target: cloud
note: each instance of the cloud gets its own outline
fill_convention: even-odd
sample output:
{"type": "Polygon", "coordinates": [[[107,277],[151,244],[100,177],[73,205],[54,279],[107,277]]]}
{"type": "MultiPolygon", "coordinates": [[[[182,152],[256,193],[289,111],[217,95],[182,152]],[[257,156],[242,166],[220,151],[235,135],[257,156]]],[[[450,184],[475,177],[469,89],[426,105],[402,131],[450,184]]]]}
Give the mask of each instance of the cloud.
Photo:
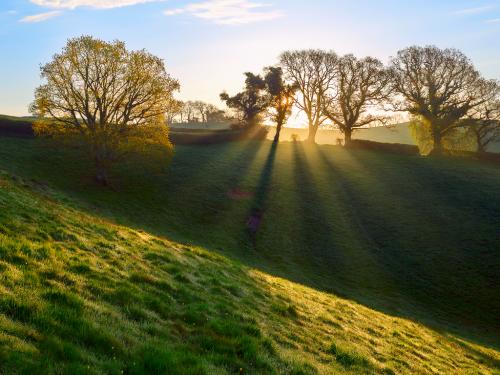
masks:
{"type": "Polygon", "coordinates": [[[87,7],[99,9],[108,9],[128,6],[152,2],[165,1],[163,0],[29,0],[34,4],[45,7],[57,9],[74,9],[80,7],[87,7]]]}
{"type": "Polygon", "coordinates": [[[27,23],[35,23],[45,21],[52,18],[56,17],[62,14],[62,12],[60,11],[53,11],[49,12],[41,13],[38,14],[27,16],[21,19],[20,22],[27,23]]]}
{"type": "Polygon", "coordinates": [[[202,19],[221,25],[237,25],[272,20],[284,16],[283,12],[276,10],[267,10],[269,4],[258,3],[251,0],[208,0],[200,2],[192,3],[182,8],[166,10],[164,14],[168,16],[172,16],[185,13],[193,16],[202,19]]]}
{"type": "Polygon", "coordinates": [[[500,23],[500,18],[497,18],[493,19],[486,20],[483,22],[490,24],[495,24],[500,23]]]}
{"type": "Polygon", "coordinates": [[[472,8],[468,8],[455,11],[453,14],[458,15],[468,15],[484,13],[485,12],[491,10],[495,8],[495,6],[491,5],[487,5],[489,6],[476,7],[472,8]]]}
{"type": "Polygon", "coordinates": [[[176,8],[178,9],[174,9],[166,10],[164,13],[165,15],[170,16],[178,15],[186,12],[186,10],[181,8],[176,8]]]}

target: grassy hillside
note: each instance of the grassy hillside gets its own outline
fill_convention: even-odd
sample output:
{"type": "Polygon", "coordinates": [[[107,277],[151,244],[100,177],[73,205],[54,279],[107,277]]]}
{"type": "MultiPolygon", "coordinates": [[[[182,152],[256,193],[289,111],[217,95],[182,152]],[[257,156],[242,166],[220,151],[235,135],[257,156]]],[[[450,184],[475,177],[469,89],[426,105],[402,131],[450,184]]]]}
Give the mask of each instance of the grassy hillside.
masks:
{"type": "Polygon", "coordinates": [[[42,141],[0,138],[0,169],[4,170],[0,184],[0,297],[0,373],[20,369],[37,373],[47,367],[48,372],[173,373],[241,373],[424,372],[496,372],[500,363],[497,316],[500,303],[496,287],[499,283],[500,168],[471,161],[438,160],[324,146],[309,149],[300,144],[281,143],[276,150],[267,142],[242,142],[222,145],[178,147],[172,167],[166,172],[151,170],[130,160],[115,169],[114,191],[101,189],[91,184],[91,163],[77,150],[63,152],[42,141]],[[254,236],[245,228],[249,217],[263,216],[258,231],[254,236]]]}

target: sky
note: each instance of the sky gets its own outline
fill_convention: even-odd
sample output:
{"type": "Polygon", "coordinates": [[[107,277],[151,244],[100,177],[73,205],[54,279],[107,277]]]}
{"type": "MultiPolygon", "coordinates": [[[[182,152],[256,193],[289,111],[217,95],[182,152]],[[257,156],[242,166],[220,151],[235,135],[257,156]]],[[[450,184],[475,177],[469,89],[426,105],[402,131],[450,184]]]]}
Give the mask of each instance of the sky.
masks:
{"type": "Polygon", "coordinates": [[[339,54],[352,53],[359,57],[370,55],[387,62],[398,50],[411,45],[433,45],[458,48],[471,58],[478,70],[487,78],[500,79],[500,0],[231,0],[0,0],[0,114],[27,115],[35,88],[42,83],[39,76],[40,65],[49,62],[52,55],[60,51],[68,38],[84,35],[90,35],[106,40],[123,40],[130,49],[145,49],[164,59],[169,73],[180,81],[181,91],[177,97],[184,100],[203,100],[223,107],[218,95],[224,90],[234,93],[242,88],[245,71],[260,72],[263,67],[276,64],[281,52],[290,49],[318,48],[335,51],[339,54]]]}

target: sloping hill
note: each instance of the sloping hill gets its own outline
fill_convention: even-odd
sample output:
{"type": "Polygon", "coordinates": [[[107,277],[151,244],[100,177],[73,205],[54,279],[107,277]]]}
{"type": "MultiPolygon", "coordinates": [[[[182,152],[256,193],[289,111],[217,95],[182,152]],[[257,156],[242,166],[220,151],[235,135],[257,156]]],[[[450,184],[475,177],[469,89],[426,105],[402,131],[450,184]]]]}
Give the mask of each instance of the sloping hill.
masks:
{"type": "Polygon", "coordinates": [[[155,365],[164,373],[238,373],[252,373],[421,372],[499,372],[499,281],[500,168],[468,160],[433,159],[327,146],[312,147],[284,142],[274,149],[269,142],[243,142],[206,146],[178,146],[172,167],[162,171],[140,160],[126,160],[114,169],[114,190],[101,189],[91,182],[92,163],[80,149],[68,149],[40,140],[0,137],[0,167],[3,171],[0,192],[0,367],[0,374],[20,369],[28,373],[79,373],[118,373],[154,373],[155,365]],[[250,235],[245,225],[251,216],[261,217],[256,235],[250,235]]]}
{"type": "Polygon", "coordinates": [[[114,224],[100,217],[87,214],[75,208],[76,202],[40,183],[0,172],[0,373],[73,374],[147,374],[284,374],[379,373],[470,372],[489,373],[499,368],[500,354],[450,334],[434,331],[418,323],[384,314],[331,294],[323,293],[247,267],[204,249],[178,243],[141,231],[114,224]]]}

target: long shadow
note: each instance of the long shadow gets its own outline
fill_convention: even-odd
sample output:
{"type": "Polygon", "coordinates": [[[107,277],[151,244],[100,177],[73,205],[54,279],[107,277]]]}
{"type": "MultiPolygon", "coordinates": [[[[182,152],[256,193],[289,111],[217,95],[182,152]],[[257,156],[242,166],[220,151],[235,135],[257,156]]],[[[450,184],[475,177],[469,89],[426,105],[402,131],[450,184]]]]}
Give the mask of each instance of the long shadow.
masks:
{"type": "Polygon", "coordinates": [[[278,142],[273,142],[271,146],[257,185],[248,216],[248,219],[246,225],[248,231],[255,248],[255,237],[258,232],[266,210],[266,207],[269,194],[278,145],[278,142]]]}
{"type": "MultiPolygon", "coordinates": [[[[359,158],[357,150],[345,151],[350,158],[362,168],[364,175],[371,180],[369,189],[358,186],[351,176],[328,157],[323,147],[320,151],[321,157],[331,171],[335,173],[343,182],[343,190],[350,196],[349,200],[355,211],[363,210],[363,215],[358,216],[359,225],[384,251],[372,253],[380,259],[391,278],[404,296],[400,308],[395,310],[384,303],[385,297],[370,306],[388,313],[420,321],[439,330],[445,330],[488,345],[496,345],[495,332],[491,335],[491,328],[498,327],[495,311],[499,311],[498,299],[492,298],[491,293],[484,293],[483,287],[498,277],[488,271],[483,262],[477,260],[478,252],[466,252],[460,237],[464,236],[457,232],[453,234],[454,223],[464,212],[450,212],[451,218],[442,221],[444,209],[440,195],[431,190],[430,195],[423,197],[428,200],[426,208],[411,204],[412,194],[419,190],[420,183],[415,176],[416,171],[411,168],[412,162],[397,168],[397,176],[390,170],[371,165],[369,157],[359,158]],[[384,223],[385,228],[382,232],[379,226],[373,223],[384,223]],[[415,185],[415,191],[407,191],[411,184],[415,185]],[[432,228],[439,223],[446,229],[432,228]],[[416,228],[424,229],[426,233],[418,233],[416,228]],[[422,226],[422,219],[426,219],[429,224],[422,226]],[[442,244],[443,248],[436,248],[436,244],[442,244]],[[473,253],[476,260],[471,259],[473,253]]],[[[471,229],[462,228],[471,235],[471,229]]],[[[491,259],[492,265],[496,261],[494,255],[491,259]]],[[[458,204],[455,200],[453,207],[458,204]]],[[[422,196],[418,201],[422,203],[422,196]]]]}
{"type": "Polygon", "coordinates": [[[295,276],[295,280],[324,290],[338,292],[352,289],[348,279],[344,277],[349,266],[343,254],[346,245],[341,241],[346,229],[339,225],[341,215],[341,211],[328,211],[324,209],[325,205],[318,191],[312,171],[316,166],[311,165],[306,154],[315,146],[294,142],[292,148],[293,153],[291,166],[294,180],[293,181],[295,197],[293,198],[297,204],[296,211],[292,214],[296,217],[295,228],[288,232],[296,244],[300,244],[299,251],[292,251],[289,255],[290,266],[288,271],[292,276],[294,268],[301,271],[295,276]],[[332,274],[338,277],[331,278],[332,274]]]}
{"type": "MultiPolygon", "coordinates": [[[[105,193],[85,194],[77,189],[75,195],[88,206],[85,210],[95,214],[97,205],[102,216],[137,229],[142,229],[173,240],[205,247],[211,250],[221,252],[272,274],[319,289],[348,297],[375,309],[425,322],[426,312],[416,315],[384,303],[387,299],[387,284],[393,284],[407,296],[422,295],[425,308],[439,316],[443,303],[434,297],[451,298],[444,294],[433,295],[426,299],[424,294],[434,294],[435,287],[429,284],[441,284],[440,278],[430,278],[431,283],[423,284],[418,281],[430,273],[410,257],[406,260],[408,249],[418,250],[415,245],[398,239],[398,233],[389,230],[397,224],[397,218],[373,215],[371,210],[383,202],[368,201],[367,191],[357,189],[355,180],[323,153],[332,147],[320,147],[324,157],[318,165],[312,165],[307,156],[319,149],[315,146],[310,149],[299,143],[293,144],[291,162],[289,168],[293,168],[290,182],[295,198],[294,206],[283,214],[293,216],[288,223],[292,224],[281,237],[289,237],[293,243],[291,251],[275,240],[283,259],[283,264],[253,262],[236,251],[241,241],[240,234],[249,209],[281,209],[271,205],[270,194],[274,193],[271,188],[278,148],[271,148],[258,180],[255,198],[251,205],[242,207],[241,217],[233,217],[229,209],[234,205],[226,196],[228,188],[236,185],[251,169],[257,155],[268,142],[249,141],[244,143],[206,147],[194,158],[180,157],[166,177],[159,178],[148,176],[145,182],[144,200],[137,202],[137,189],[128,194],[105,193]],[[314,168],[324,168],[333,188],[331,194],[320,193],[314,168]],[[222,240],[209,232],[217,226],[223,226],[232,221],[237,223],[224,231],[222,240]],[[218,165],[210,182],[200,170],[211,165],[218,165]],[[149,217],[134,214],[141,204],[145,204],[149,217]],[[370,287],[370,280],[384,280],[382,291],[377,294],[378,283],[370,287]],[[357,211],[370,218],[369,222],[359,221],[357,211]],[[385,230],[378,232],[371,229],[386,226],[385,230]],[[338,204],[338,210],[326,209],[326,203],[331,208],[338,204]],[[379,221],[379,226],[373,226],[373,221],[379,221]],[[194,189],[187,193],[183,189],[194,189]],[[198,236],[204,230],[203,237],[198,236]]],[[[372,180],[378,191],[396,192],[390,185],[391,175],[378,168],[372,180]]],[[[497,326],[493,309],[483,321],[480,334],[497,326]]],[[[476,320],[473,309],[487,309],[495,306],[495,301],[485,301],[483,306],[475,304],[465,310],[458,305],[460,298],[455,306],[463,312],[469,311],[476,320]]],[[[53,178],[65,193],[73,193],[74,186],[53,178]]],[[[261,235],[258,231],[255,250],[264,256],[267,250],[259,240],[261,235]]],[[[29,168],[46,167],[47,161],[35,159],[36,165],[29,168]]],[[[179,150],[180,154],[193,151],[192,146],[179,150]]],[[[411,182],[410,170],[401,172],[411,182]]],[[[474,341],[485,342],[479,335],[474,335],[474,341]]],[[[66,162],[65,169],[56,173],[64,175],[69,167],[66,162]]],[[[369,165],[362,173],[372,175],[369,165]]],[[[418,233],[412,237],[418,245],[418,233]]],[[[498,345],[498,336],[491,341],[498,345]]],[[[272,238],[273,233],[261,233],[272,238]]],[[[492,336],[499,332],[493,328],[492,336]]],[[[461,291],[450,291],[455,295],[461,291]]],[[[429,267],[434,261],[428,260],[429,267]]],[[[477,285],[487,285],[480,281],[477,285]]]]}
{"type": "MultiPolygon", "coordinates": [[[[181,152],[191,152],[194,148],[203,147],[202,158],[194,161],[196,165],[191,164],[190,157],[180,157],[178,164],[173,166],[166,180],[159,181],[158,189],[164,191],[164,202],[158,202],[157,197],[163,194],[154,194],[151,198],[151,205],[157,206],[163,213],[157,216],[160,221],[154,222],[150,229],[156,232],[160,231],[164,235],[168,235],[177,240],[184,241],[188,238],[190,244],[201,246],[207,246],[205,242],[198,239],[197,234],[201,229],[210,234],[210,226],[221,225],[228,217],[235,203],[228,196],[232,189],[238,188],[249,172],[265,142],[249,140],[239,143],[230,143],[212,148],[203,146],[191,146],[186,148],[181,152]],[[173,209],[176,213],[172,218],[172,222],[161,222],[173,209]],[[210,171],[211,175],[207,176],[207,171],[210,171]],[[187,161],[189,165],[183,164],[187,161]]],[[[213,243],[207,244],[221,249],[217,245],[218,239],[214,238],[213,243]]]]}
{"type": "MultiPolygon", "coordinates": [[[[363,229],[358,220],[358,213],[352,211],[351,197],[345,193],[342,181],[338,175],[332,174],[333,170],[318,156],[319,146],[315,145],[296,145],[294,149],[295,158],[297,199],[301,202],[302,212],[310,219],[302,222],[304,238],[303,247],[316,259],[313,274],[318,276],[314,281],[314,285],[319,288],[333,291],[337,294],[360,300],[373,300],[373,292],[382,292],[393,295],[394,283],[386,264],[375,254],[381,249],[363,229]]],[[[397,296],[392,301],[393,306],[397,306],[397,296]]],[[[301,263],[296,264],[300,267],[301,263]]]]}

